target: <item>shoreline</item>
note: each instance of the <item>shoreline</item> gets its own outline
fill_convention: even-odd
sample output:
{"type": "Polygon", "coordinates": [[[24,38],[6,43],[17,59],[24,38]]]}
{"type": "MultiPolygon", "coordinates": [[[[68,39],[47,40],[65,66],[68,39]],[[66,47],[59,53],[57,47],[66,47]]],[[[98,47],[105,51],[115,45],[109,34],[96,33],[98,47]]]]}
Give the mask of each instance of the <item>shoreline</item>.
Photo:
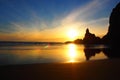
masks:
{"type": "Polygon", "coordinates": [[[4,79],[21,80],[120,80],[120,75],[119,77],[120,71],[120,59],[108,59],[104,60],[99,60],[89,61],[77,63],[48,63],[32,64],[15,65],[0,66],[0,73],[1,79],[6,80],[4,79]]]}

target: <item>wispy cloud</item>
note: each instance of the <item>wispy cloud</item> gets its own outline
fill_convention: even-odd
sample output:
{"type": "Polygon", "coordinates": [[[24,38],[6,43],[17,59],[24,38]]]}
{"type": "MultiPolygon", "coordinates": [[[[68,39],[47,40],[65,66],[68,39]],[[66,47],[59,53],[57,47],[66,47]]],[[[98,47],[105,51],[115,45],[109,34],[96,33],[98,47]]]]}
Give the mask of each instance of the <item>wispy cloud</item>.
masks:
{"type": "Polygon", "coordinates": [[[99,0],[91,0],[91,2],[90,2],[85,5],[81,7],[77,7],[79,8],[72,10],[74,11],[70,11],[72,12],[70,13],[63,19],[63,23],[68,23],[75,22],[77,20],[81,21],[85,21],[90,18],[91,18],[92,15],[92,18],[94,14],[94,17],[96,13],[100,11],[100,9],[102,9],[104,4],[105,5],[106,5],[108,1],[108,0],[101,1],[99,0]]]}
{"type": "Polygon", "coordinates": [[[107,31],[108,23],[108,17],[100,17],[96,18],[96,16],[97,16],[101,13],[99,12],[103,13],[101,11],[105,6],[106,5],[108,4],[109,0],[99,1],[101,0],[91,0],[91,2],[87,3],[81,7],[81,6],[71,11],[67,16],[63,18],[61,22],[61,26],[67,27],[70,28],[70,27],[75,28],[80,30],[80,34],[83,35],[84,35],[85,31],[86,28],[90,28],[92,32],[93,31],[95,30],[95,34],[102,36],[98,33],[100,33],[102,29],[103,33],[102,31],[103,35],[102,33],[103,36],[107,31]]]}

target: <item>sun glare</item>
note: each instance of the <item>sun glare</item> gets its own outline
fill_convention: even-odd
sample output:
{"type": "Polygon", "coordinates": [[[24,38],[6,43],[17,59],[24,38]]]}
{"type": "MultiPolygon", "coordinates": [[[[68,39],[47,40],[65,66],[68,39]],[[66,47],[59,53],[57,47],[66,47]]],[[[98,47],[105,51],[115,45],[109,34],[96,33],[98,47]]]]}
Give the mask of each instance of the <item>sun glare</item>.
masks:
{"type": "Polygon", "coordinates": [[[77,30],[73,29],[70,29],[67,33],[68,38],[71,40],[73,40],[78,37],[78,33],[77,30]]]}
{"type": "Polygon", "coordinates": [[[75,44],[71,44],[68,46],[69,52],[69,54],[68,55],[70,60],[68,61],[71,62],[75,62],[75,60],[77,56],[76,48],[75,44]]]}

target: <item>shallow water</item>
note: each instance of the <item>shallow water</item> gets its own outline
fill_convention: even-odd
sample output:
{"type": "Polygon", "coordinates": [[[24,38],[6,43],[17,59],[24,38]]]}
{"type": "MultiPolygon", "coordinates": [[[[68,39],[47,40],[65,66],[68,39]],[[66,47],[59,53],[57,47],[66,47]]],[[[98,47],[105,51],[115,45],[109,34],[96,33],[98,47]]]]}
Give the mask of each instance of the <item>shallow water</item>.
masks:
{"type": "Polygon", "coordinates": [[[107,47],[103,45],[89,45],[85,46],[83,45],[67,44],[56,44],[52,45],[48,44],[43,44],[41,45],[22,45],[6,46],[0,46],[0,65],[17,64],[21,64],[42,63],[68,63],[81,62],[89,60],[108,59],[106,58],[109,58],[103,53],[104,52],[100,50],[107,47]]]}

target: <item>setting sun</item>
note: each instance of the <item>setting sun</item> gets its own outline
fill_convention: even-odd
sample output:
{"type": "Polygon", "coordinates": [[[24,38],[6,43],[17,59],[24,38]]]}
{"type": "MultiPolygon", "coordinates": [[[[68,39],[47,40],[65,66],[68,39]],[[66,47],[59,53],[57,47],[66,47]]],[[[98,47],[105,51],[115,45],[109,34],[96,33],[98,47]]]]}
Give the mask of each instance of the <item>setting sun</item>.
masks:
{"type": "Polygon", "coordinates": [[[77,30],[73,29],[70,29],[67,34],[67,35],[69,39],[74,40],[76,37],[77,39],[78,34],[77,30]]]}

